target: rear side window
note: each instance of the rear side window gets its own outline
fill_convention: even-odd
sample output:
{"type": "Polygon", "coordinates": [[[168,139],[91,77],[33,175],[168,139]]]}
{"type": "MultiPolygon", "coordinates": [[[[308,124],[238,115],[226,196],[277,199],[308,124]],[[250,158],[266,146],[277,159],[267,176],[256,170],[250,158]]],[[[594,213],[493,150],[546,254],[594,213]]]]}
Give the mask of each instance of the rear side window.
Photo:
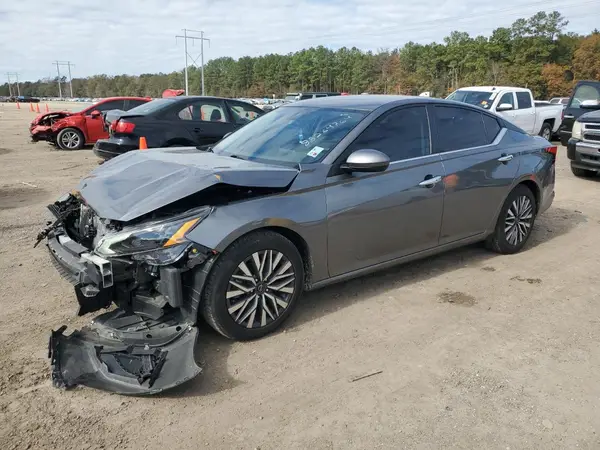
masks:
{"type": "Polygon", "coordinates": [[[182,108],[177,115],[181,120],[190,121],[221,122],[226,122],[226,116],[222,104],[201,100],[192,103],[182,108]]]}
{"type": "Polygon", "coordinates": [[[481,113],[469,109],[441,106],[436,106],[433,108],[433,114],[437,130],[437,136],[435,149],[436,153],[439,153],[481,146],[489,144],[481,113]]]}
{"type": "Polygon", "coordinates": [[[523,109],[527,109],[532,107],[531,97],[529,93],[527,92],[516,92],[518,107],[519,110],[523,109]]]}
{"type": "Polygon", "coordinates": [[[490,144],[492,143],[500,131],[501,127],[496,119],[490,116],[484,114],[483,117],[482,115],[485,128],[488,142],[486,143],[490,144]]]}

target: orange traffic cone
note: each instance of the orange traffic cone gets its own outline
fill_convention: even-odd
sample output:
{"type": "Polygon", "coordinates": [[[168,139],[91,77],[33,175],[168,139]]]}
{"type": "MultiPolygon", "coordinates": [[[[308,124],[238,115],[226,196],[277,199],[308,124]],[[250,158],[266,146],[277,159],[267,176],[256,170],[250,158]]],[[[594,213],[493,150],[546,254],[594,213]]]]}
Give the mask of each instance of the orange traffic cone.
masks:
{"type": "Polygon", "coordinates": [[[145,137],[140,137],[139,142],[139,150],[143,150],[148,149],[147,142],[145,137]]]}
{"type": "Polygon", "coordinates": [[[35,112],[33,107],[33,103],[30,102],[30,110],[31,112],[35,112]]]}
{"type": "Polygon", "coordinates": [[[17,109],[21,109],[20,106],[19,102],[16,103],[17,109]]]}
{"type": "Polygon", "coordinates": [[[45,108],[45,112],[48,113],[49,113],[49,108],[47,103],[46,102],[45,108]]]}
{"type": "Polygon", "coordinates": [[[39,103],[36,103],[36,112],[39,114],[41,112],[39,107],[39,103]]]}

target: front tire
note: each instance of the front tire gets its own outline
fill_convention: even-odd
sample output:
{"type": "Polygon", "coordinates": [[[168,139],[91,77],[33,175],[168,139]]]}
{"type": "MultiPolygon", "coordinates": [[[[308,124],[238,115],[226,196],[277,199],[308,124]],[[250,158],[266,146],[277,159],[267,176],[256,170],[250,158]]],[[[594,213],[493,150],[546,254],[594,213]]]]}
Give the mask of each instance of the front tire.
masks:
{"type": "Polygon", "coordinates": [[[595,176],[597,172],[593,170],[585,169],[578,168],[571,165],[571,170],[574,175],[578,177],[584,177],[588,178],[593,177],[595,176]]]}
{"type": "Polygon", "coordinates": [[[65,128],[60,131],[57,136],[56,139],[58,147],[63,150],[77,150],[82,149],[85,143],[85,139],[82,132],[75,128],[65,128]]]}
{"type": "Polygon", "coordinates": [[[518,252],[523,248],[530,236],[532,231],[537,212],[537,205],[535,197],[529,188],[524,185],[517,185],[506,199],[500,212],[494,233],[485,241],[489,249],[501,254],[513,254],[518,252]]]}
{"type": "Polygon", "coordinates": [[[293,243],[283,236],[273,231],[257,231],[242,237],[229,246],[218,258],[211,270],[204,289],[202,301],[202,313],[207,323],[225,337],[237,340],[247,340],[259,338],[277,329],[289,316],[302,292],[304,283],[304,265],[299,252],[293,243]]]}

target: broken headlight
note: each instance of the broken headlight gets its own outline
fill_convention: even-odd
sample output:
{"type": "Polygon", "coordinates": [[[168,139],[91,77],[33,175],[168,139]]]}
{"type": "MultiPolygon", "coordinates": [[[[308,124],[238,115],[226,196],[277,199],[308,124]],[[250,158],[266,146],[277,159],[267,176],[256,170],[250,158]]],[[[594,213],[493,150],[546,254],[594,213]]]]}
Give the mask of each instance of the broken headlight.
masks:
{"type": "Polygon", "coordinates": [[[168,264],[178,259],[191,243],[185,239],[185,235],[211,212],[211,208],[207,207],[197,211],[193,214],[188,214],[167,220],[148,223],[135,227],[127,227],[117,233],[105,235],[98,243],[94,251],[103,257],[124,256],[130,255],[135,259],[157,264],[168,264]]]}

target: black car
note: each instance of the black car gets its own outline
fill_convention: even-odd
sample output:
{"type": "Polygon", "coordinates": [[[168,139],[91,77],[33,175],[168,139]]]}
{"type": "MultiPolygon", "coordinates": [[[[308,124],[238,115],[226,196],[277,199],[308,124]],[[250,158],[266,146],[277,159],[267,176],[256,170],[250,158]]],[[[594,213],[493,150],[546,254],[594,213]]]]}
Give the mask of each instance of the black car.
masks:
{"type": "Polygon", "coordinates": [[[567,105],[564,109],[564,116],[559,131],[562,146],[567,146],[571,133],[574,122],[582,115],[590,111],[589,108],[582,107],[582,103],[585,101],[600,101],[600,81],[579,81],[575,87],[567,105]]]}
{"type": "Polygon", "coordinates": [[[29,96],[17,96],[15,101],[17,102],[24,103],[39,103],[41,99],[33,97],[29,96]]]}
{"type": "Polygon", "coordinates": [[[94,147],[94,154],[106,160],[129,151],[138,149],[141,136],[145,138],[148,148],[191,146],[200,146],[214,144],[225,136],[265,113],[259,108],[243,101],[213,97],[192,97],[189,96],[157,99],[118,115],[118,118],[111,123],[109,131],[110,135],[109,139],[98,140],[94,147]]]}

